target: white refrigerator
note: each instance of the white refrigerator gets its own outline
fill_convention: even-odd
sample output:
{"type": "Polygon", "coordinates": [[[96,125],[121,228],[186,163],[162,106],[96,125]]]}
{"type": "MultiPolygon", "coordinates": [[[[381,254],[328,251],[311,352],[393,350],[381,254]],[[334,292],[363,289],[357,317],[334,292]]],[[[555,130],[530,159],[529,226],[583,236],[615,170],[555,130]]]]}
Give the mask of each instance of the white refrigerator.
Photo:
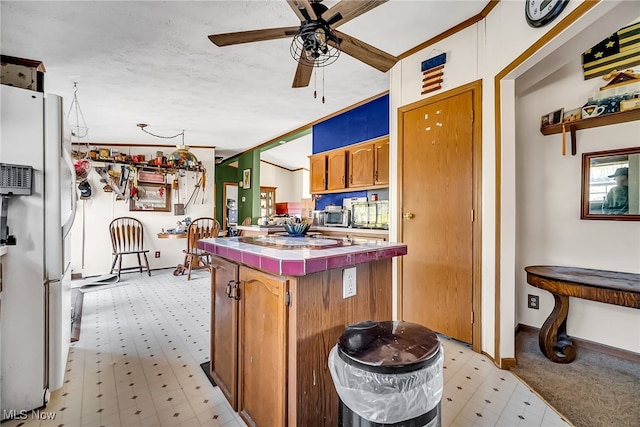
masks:
{"type": "Polygon", "coordinates": [[[3,259],[3,282],[2,305],[0,312],[0,366],[0,412],[2,419],[9,418],[18,411],[32,410],[47,405],[49,393],[63,386],[71,329],[71,305],[70,230],[75,217],[76,200],[75,173],[71,156],[70,132],[64,118],[62,97],[46,94],[0,84],[1,115],[0,132],[0,163],[33,166],[32,196],[14,196],[9,199],[7,221],[10,233],[16,237],[16,245],[7,247],[7,253],[3,259]]]}

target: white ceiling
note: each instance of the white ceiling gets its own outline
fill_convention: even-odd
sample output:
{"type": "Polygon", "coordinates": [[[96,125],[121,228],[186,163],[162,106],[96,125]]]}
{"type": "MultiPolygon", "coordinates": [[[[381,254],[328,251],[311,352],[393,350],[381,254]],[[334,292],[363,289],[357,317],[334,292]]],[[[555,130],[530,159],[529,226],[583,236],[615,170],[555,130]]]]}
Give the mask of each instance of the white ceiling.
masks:
{"type": "MultiPolygon", "coordinates": [[[[290,38],[222,47],[216,46],[206,38],[210,34],[299,25],[299,20],[284,0],[234,1],[43,1],[0,1],[1,54],[43,61],[46,68],[44,91],[63,95],[67,110],[73,98],[74,81],[78,84],[77,97],[90,132],[81,142],[155,144],[168,142],[143,133],[135,124],[148,123],[147,130],[160,135],[173,135],[184,130],[186,145],[216,146],[217,155],[228,157],[270,140],[388,89],[389,76],[343,53],[334,64],[320,70],[317,77],[318,99],[313,98],[315,76],[307,88],[291,88],[296,65],[289,52],[290,38]],[[326,103],[321,102],[323,87],[326,103]]],[[[483,0],[392,0],[340,26],[341,31],[394,55],[402,53],[480,12],[488,2],[483,0]]],[[[322,3],[329,7],[338,2],[326,0],[322,3]]]]}

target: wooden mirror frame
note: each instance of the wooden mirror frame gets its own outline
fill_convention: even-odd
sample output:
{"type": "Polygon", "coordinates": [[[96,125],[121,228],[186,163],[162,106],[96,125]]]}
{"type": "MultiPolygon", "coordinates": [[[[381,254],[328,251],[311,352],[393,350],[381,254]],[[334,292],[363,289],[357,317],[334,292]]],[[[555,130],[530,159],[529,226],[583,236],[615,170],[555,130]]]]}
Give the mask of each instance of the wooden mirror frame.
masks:
{"type": "MultiPolygon", "coordinates": [[[[583,153],[582,160],[582,180],[581,203],[581,219],[602,220],[633,221],[640,221],[640,147],[631,147],[631,148],[611,150],[596,152],[583,153]],[[616,167],[628,167],[628,182],[629,186],[628,207],[629,205],[628,213],[603,213],[601,209],[602,201],[598,207],[598,202],[590,200],[592,180],[592,166],[598,166],[600,167],[609,166],[611,169],[610,173],[614,174],[616,167]]],[[[603,194],[607,194],[609,185],[616,185],[604,183],[605,191],[603,194]]]]}
{"type": "Polygon", "coordinates": [[[166,184],[144,183],[139,182],[138,185],[139,197],[142,197],[137,200],[133,197],[130,198],[130,202],[129,211],[162,212],[171,212],[171,184],[166,184]],[[142,189],[150,193],[155,192],[160,188],[165,188],[162,197],[153,198],[149,198],[148,203],[144,204],[144,196],[140,195],[142,189]]]}

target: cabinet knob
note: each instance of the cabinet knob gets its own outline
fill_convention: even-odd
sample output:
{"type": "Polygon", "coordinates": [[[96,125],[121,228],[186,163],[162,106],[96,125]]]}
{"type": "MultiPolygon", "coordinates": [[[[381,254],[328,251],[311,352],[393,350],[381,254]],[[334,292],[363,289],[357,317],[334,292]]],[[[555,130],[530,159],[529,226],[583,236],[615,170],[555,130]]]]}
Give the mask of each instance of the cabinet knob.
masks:
{"type": "Polygon", "coordinates": [[[415,215],[409,212],[408,212],[404,214],[403,213],[403,218],[408,219],[412,219],[414,216],[415,215]]]}

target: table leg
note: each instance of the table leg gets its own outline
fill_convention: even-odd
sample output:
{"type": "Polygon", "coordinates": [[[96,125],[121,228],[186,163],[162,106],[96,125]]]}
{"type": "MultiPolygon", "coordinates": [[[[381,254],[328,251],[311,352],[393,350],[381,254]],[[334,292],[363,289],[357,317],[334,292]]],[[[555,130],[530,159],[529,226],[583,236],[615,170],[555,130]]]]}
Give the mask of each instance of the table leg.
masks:
{"type": "Polygon", "coordinates": [[[576,358],[576,351],[572,341],[566,333],[566,323],[569,307],[569,297],[565,295],[559,295],[553,294],[555,301],[554,309],[544,323],[540,331],[539,340],[539,345],[542,352],[545,356],[554,362],[559,363],[571,363],[576,358]]]}

